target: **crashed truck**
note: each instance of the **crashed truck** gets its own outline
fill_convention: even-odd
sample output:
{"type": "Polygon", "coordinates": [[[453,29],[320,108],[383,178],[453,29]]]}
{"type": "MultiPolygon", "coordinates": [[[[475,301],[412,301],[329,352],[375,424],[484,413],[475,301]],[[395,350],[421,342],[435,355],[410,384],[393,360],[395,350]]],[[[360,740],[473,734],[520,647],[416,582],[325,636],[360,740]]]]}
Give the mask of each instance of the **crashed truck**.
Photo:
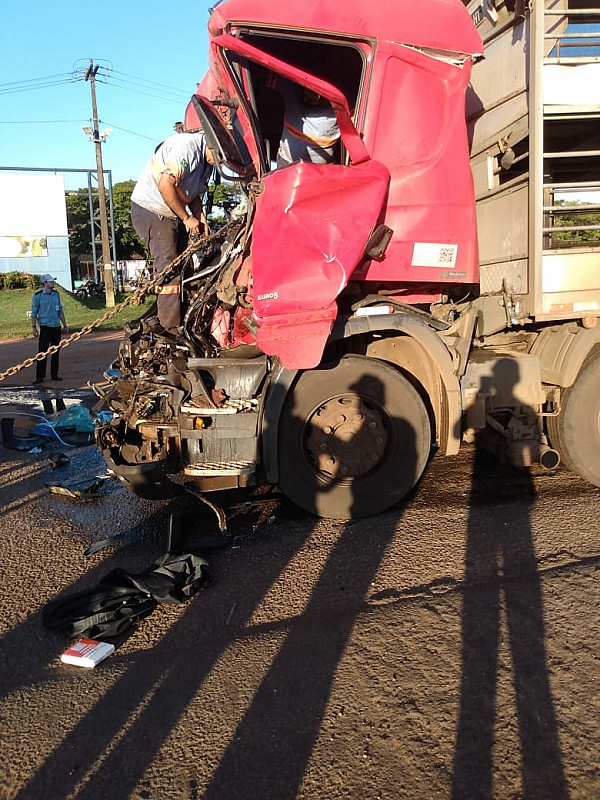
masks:
{"type": "Polygon", "coordinates": [[[220,174],[240,185],[246,202],[180,272],[184,333],[173,341],[152,333],[142,320],[129,328],[103,394],[115,417],[98,432],[98,443],[112,472],[136,494],[154,499],[175,496],[183,484],[199,494],[252,485],[277,485],[291,501],[312,514],[339,519],[368,516],[393,506],[417,484],[430,458],[456,454],[462,441],[478,441],[515,465],[565,466],[600,487],[600,235],[598,195],[600,188],[600,9],[583,0],[486,0],[464,4],[456,0],[349,0],[343,3],[272,2],[268,0],[226,0],[213,7],[209,21],[209,71],[187,109],[188,122],[200,121],[220,174]],[[335,111],[342,143],[334,164],[297,162],[278,170],[274,162],[283,123],[283,107],[272,77],[293,82],[325,97],[335,111]]]}

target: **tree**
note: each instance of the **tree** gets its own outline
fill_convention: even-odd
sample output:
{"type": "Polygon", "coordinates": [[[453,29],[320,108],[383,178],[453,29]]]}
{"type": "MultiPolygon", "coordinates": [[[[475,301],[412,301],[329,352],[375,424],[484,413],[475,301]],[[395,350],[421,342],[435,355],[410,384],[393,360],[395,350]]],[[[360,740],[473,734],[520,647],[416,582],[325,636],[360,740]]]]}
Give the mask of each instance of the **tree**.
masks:
{"type": "Polygon", "coordinates": [[[115,233],[117,256],[118,260],[130,260],[133,256],[146,257],[146,247],[135,232],[131,223],[131,195],[135,186],[135,181],[130,180],[117,183],[113,186],[113,204],[115,233]]]}
{"type": "MultiPolygon", "coordinates": [[[[128,260],[136,256],[144,258],[147,253],[146,247],[136,234],[131,223],[130,209],[131,203],[131,196],[136,181],[129,180],[114,184],[112,192],[113,198],[114,232],[116,247],[117,260],[128,260]]],[[[66,198],[69,244],[71,254],[74,259],[90,255],[92,251],[90,222],[89,199],[87,187],[73,192],[68,192],[66,198]]],[[[244,195],[238,183],[220,182],[209,186],[209,194],[213,194],[212,206],[212,220],[218,223],[224,214],[226,219],[244,195]],[[215,209],[222,209],[222,213],[215,213],[215,209]]],[[[98,205],[98,195],[94,194],[93,198],[95,210],[98,205]]]]}
{"type": "Polygon", "coordinates": [[[212,195],[212,208],[210,213],[213,220],[215,221],[223,215],[228,218],[231,212],[238,204],[244,195],[239,183],[221,181],[218,183],[211,183],[209,187],[209,195],[212,195]],[[221,209],[221,212],[215,213],[215,209],[221,209]]]}
{"type": "Polygon", "coordinates": [[[88,255],[91,251],[91,235],[89,205],[87,189],[81,189],[76,192],[68,192],[66,195],[66,204],[69,244],[70,253],[72,257],[88,255]]]}
{"type": "MultiPolygon", "coordinates": [[[[146,251],[144,245],[136,234],[131,223],[130,212],[130,197],[136,182],[130,180],[118,183],[113,186],[113,198],[114,232],[117,260],[128,260],[135,255],[144,257],[146,251]]],[[[67,220],[68,224],[69,244],[71,255],[75,257],[88,256],[92,251],[88,189],[83,188],[73,192],[68,192],[66,196],[67,220]]],[[[97,209],[98,199],[95,193],[93,197],[95,209],[97,209]]]]}
{"type": "MultiPolygon", "coordinates": [[[[567,200],[557,199],[554,205],[561,209],[555,212],[554,219],[554,225],[558,227],[572,227],[600,225],[600,211],[586,209],[586,202],[579,200],[567,200]]],[[[553,246],[557,247],[578,246],[584,246],[588,244],[597,244],[600,240],[600,230],[575,230],[571,231],[553,231],[553,246]]]]}

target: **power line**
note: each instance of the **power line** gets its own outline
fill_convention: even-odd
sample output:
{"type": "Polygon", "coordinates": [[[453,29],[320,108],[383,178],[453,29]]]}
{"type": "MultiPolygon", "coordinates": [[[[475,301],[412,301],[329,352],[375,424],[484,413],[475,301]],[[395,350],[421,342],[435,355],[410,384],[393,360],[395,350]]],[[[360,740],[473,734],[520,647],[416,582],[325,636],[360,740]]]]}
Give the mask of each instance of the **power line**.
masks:
{"type": "Polygon", "coordinates": [[[47,81],[59,78],[67,78],[79,74],[83,77],[83,72],[79,71],[68,73],[63,73],[20,81],[12,82],[0,83],[0,89],[4,88],[21,86],[26,84],[37,83],[41,81],[47,81]]]}
{"type": "Polygon", "coordinates": [[[60,120],[4,120],[0,120],[0,124],[55,124],[70,123],[68,124],[76,123],[87,122],[89,119],[83,119],[60,120]]]}
{"type": "Polygon", "coordinates": [[[172,99],[174,95],[178,95],[184,98],[189,97],[188,92],[181,90],[156,90],[152,86],[123,79],[112,76],[103,76],[103,82],[113,86],[115,85],[124,87],[129,86],[134,87],[137,92],[141,88],[153,93],[157,96],[168,97],[172,99]]]}
{"type": "Polygon", "coordinates": [[[151,137],[126,129],[118,126],[111,122],[104,121],[101,121],[103,125],[107,125],[113,128],[147,140],[154,142],[158,141],[158,137],[151,137]]]}
{"type": "MultiPolygon", "coordinates": [[[[86,123],[90,121],[89,117],[80,119],[64,120],[0,120],[0,124],[23,124],[27,125],[52,124],[76,124],[84,122],[86,123]]],[[[102,125],[107,125],[117,130],[154,142],[158,141],[162,137],[151,137],[119,126],[109,121],[99,120],[102,125]]]]}
{"type": "Polygon", "coordinates": [[[107,69],[116,75],[123,76],[137,82],[148,86],[152,85],[158,87],[160,87],[167,90],[185,94],[180,88],[173,87],[169,85],[163,84],[143,78],[137,76],[133,76],[113,69],[107,69]]]}
{"type": "Polygon", "coordinates": [[[21,85],[13,84],[0,84],[0,94],[4,95],[9,94],[15,94],[19,92],[32,92],[38,89],[46,89],[52,86],[60,86],[69,83],[77,83],[83,80],[83,75],[79,76],[71,75],[56,81],[49,78],[41,78],[36,81],[23,81],[21,85]]]}
{"type": "MultiPolygon", "coordinates": [[[[141,91],[138,89],[118,84],[107,80],[97,79],[97,83],[100,83],[108,85],[112,87],[131,92],[139,96],[147,96],[155,99],[159,99],[165,102],[171,102],[179,105],[183,101],[180,99],[175,99],[171,97],[167,97],[153,93],[141,91]]],[[[186,96],[185,93],[182,93],[182,98],[186,96]]]]}

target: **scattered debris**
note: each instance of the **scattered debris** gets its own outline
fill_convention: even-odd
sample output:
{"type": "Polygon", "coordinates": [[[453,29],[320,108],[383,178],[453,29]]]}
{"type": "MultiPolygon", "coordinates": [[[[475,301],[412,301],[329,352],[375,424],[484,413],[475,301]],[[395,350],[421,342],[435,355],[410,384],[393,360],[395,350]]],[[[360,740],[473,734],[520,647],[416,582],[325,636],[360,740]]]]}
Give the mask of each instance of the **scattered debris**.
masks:
{"type": "MultiPolygon", "coordinates": [[[[14,425],[15,421],[14,417],[5,417],[0,420],[0,429],[2,433],[2,438],[4,446],[9,449],[32,452],[32,448],[40,446],[44,441],[43,437],[37,436],[33,437],[29,436],[25,437],[14,435],[14,425]]],[[[36,452],[42,452],[40,447],[36,452]]]]}
{"type": "MultiPolygon", "coordinates": [[[[62,447],[71,447],[92,442],[96,426],[89,410],[82,405],[73,405],[66,409],[63,402],[59,405],[57,400],[57,411],[61,411],[60,415],[55,421],[51,421],[43,415],[17,412],[13,415],[2,417],[0,424],[3,444],[6,448],[37,453],[42,452],[41,448],[51,439],[57,441],[62,447]],[[15,417],[31,418],[38,421],[31,426],[26,436],[14,434],[15,417]],[[68,438],[75,437],[74,442],[65,441],[64,436],[68,438]]],[[[43,406],[48,414],[53,415],[53,409],[50,401],[50,406],[43,406]]],[[[102,421],[107,421],[103,416],[102,421]]]]}
{"type": "Polygon", "coordinates": [[[116,647],[113,644],[84,638],[73,644],[61,656],[61,662],[87,668],[92,668],[114,652],[116,647]]]}
{"type": "Polygon", "coordinates": [[[33,427],[31,432],[44,437],[56,439],[62,446],[69,447],[73,446],[62,439],[51,422],[42,422],[37,424],[33,427]]]}
{"type": "Polygon", "coordinates": [[[81,405],[71,405],[53,424],[54,428],[61,430],[72,430],[76,433],[93,433],[95,429],[95,423],[88,409],[81,405]]]}
{"type": "Polygon", "coordinates": [[[230,626],[228,625],[230,624],[237,605],[238,604],[234,603],[232,605],[226,621],[226,626],[230,626]]]}
{"type": "Polygon", "coordinates": [[[138,541],[141,537],[141,533],[135,529],[128,531],[114,534],[104,539],[94,543],[84,551],[83,556],[88,557],[105,548],[111,546],[118,544],[126,544],[131,542],[138,541]]]}
{"type": "MultiPolygon", "coordinates": [[[[102,479],[97,481],[89,482],[81,488],[70,488],[64,485],[52,484],[46,484],[51,494],[56,494],[64,496],[83,502],[89,502],[97,499],[101,497],[97,490],[103,485],[102,479]]],[[[79,482],[80,485],[84,482],[79,482]]]]}
{"type": "Polygon", "coordinates": [[[70,463],[70,458],[65,454],[61,452],[55,452],[49,454],[49,460],[52,464],[53,468],[64,466],[70,463]]]}
{"type": "Polygon", "coordinates": [[[111,638],[127,632],[133,625],[153,612],[158,604],[182,603],[193,597],[211,578],[208,562],[197,553],[167,554],[142,573],[132,575],[120,568],[113,569],[100,581],[96,588],[53,601],[46,605],[42,613],[42,622],[47,628],[77,637],[83,636],[93,639],[111,638]]]}

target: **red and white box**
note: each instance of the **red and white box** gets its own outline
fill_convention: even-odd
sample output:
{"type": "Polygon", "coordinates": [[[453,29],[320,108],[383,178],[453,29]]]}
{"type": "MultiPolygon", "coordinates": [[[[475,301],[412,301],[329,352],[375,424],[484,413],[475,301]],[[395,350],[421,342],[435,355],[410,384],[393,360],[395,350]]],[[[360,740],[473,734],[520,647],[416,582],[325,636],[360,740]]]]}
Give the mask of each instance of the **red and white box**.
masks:
{"type": "Polygon", "coordinates": [[[97,664],[115,651],[115,646],[109,643],[83,638],[75,643],[64,652],[61,656],[61,662],[89,668],[93,668],[97,664]]]}

